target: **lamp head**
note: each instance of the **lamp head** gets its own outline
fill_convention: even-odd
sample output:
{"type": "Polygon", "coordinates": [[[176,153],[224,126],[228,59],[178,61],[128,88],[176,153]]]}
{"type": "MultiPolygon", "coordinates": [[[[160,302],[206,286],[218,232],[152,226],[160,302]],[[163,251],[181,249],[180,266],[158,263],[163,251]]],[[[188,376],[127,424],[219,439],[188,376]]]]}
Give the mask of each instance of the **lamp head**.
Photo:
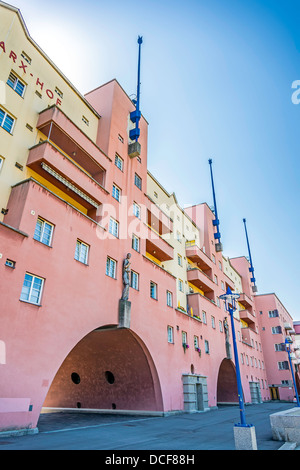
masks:
{"type": "Polygon", "coordinates": [[[231,304],[231,306],[232,310],[236,310],[236,299],[237,299],[241,296],[237,293],[233,293],[228,285],[226,293],[220,296],[219,298],[225,301],[226,309],[227,310],[229,310],[231,304]]]}

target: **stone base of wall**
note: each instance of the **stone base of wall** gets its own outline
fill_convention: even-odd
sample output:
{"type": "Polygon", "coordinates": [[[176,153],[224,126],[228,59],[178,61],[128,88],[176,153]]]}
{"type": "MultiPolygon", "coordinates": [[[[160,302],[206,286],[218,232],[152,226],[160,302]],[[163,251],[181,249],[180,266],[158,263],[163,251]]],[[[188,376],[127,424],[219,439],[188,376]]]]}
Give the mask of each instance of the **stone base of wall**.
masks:
{"type": "Polygon", "coordinates": [[[184,409],[186,412],[209,411],[208,400],[207,382],[205,376],[194,374],[183,374],[182,377],[183,384],[184,404],[184,409]]]}
{"type": "Polygon", "coordinates": [[[290,442],[294,442],[298,447],[300,444],[300,407],[296,407],[291,409],[276,413],[270,415],[270,420],[272,431],[273,439],[276,440],[290,442]]]}

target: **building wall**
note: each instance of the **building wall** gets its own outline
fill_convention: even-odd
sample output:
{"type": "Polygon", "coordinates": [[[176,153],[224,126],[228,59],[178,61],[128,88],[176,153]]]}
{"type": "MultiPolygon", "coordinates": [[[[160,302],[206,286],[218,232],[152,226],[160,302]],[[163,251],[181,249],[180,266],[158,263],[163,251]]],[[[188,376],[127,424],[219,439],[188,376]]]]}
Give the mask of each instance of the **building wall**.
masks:
{"type": "Polygon", "coordinates": [[[1,317],[0,350],[1,385],[0,412],[0,430],[36,427],[42,405],[92,408],[164,411],[184,410],[193,411],[216,407],[220,402],[237,403],[235,368],[229,319],[220,296],[229,288],[241,294],[234,319],[245,402],[269,400],[262,346],[264,336],[258,327],[257,308],[252,294],[248,262],[245,257],[230,259],[216,251],[213,226],[214,214],[205,202],[182,210],[174,193],[169,194],[147,169],[148,123],[143,115],[140,121],[140,156],[132,158],[128,155],[129,132],[133,125],[129,117],[135,106],[117,81],[113,80],[82,96],[30,38],[23,20],[17,10],[1,3],[0,78],[5,82],[6,102],[0,106],[16,119],[12,134],[0,127],[1,154],[5,159],[1,171],[0,200],[3,211],[0,225],[1,317]],[[131,304],[130,329],[119,328],[119,303],[123,290],[122,265],[127,253],[131,253],[131,269],[138,277],[138,284],[130,287],[129,300],[131,304]],[[43,280],[43,289],[38,304],[21,298],[26,272],[43,280]],[[49,246],[34,238],[39,217],[53,226],[53,234],[49,246]],[[11,71],[26,84],[24,97],[19,96],[6,82],[11,71]],[[88,247],[88,258],[83,262],[75,258],[77,241],[88,247]],[[106,270],[110,258],[117,264],[113,278],[106,270]],[[118,223],[118,233],[111,234],[111,219],[118,223]],[[26,68],[21,55],[23,51],[32,61],[26,68]],[[56,95],[56,86],[63,95],[56,95]],[[254,397],[257,386],[261,392],[254,397]]]}

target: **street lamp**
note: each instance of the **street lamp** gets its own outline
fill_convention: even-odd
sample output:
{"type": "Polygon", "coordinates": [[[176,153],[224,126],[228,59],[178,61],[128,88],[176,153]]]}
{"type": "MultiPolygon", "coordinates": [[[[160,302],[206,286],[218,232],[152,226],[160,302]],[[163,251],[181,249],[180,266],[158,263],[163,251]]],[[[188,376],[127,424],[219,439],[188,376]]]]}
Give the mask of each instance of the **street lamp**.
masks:
{"type": "Polygon", "coordinates": [[[300,407],[299,395],[298,395],[295,378],[292,362],[290,354],[291,350],[292,339],[290,337],[286,337],[285,342],[285,348],[288,353],[289,362],[292,375],[295,394],[297,402],[297,406],[300,407]]]}
{"type": "Polygon", "coordinates": [[[241,296],[236,293],[232,293],[230,287],[228,287],[226,293],[220,296],[220,299],[223,299],[225,302],[226,310],[229,312],[231,320],[232,336],[234,352],[235,361],[238,393],[239,404],[240,408],[241,426],[246,426],[245,410],[243,397],[243,393],[240,372],[238,356],[236,340],[234,324],[233,313],[236,309],[236,300],[241,296]]]}
{"type": "Polygon", "coordinates": [[[236,444],[238,446],[241,441],[241,449],[257,449],[255,430],[254,426],[251,424],[246,424],[245,409],[244,404],[243,393],[239,363],[237,347],[234,324],[234,319],[233,314],[236,309],[236,300],[241,296],[237,293],[233,293],[228,285],[227,292],[219,297],[219,298],[224,300],[226,309],[229,312],[231,320],[232,338],[234,352],[236,371],[237,384],[241,423],[233,425],[235,426],[234,430],[238,430],[236,434],[235,432],[236,444]]]}

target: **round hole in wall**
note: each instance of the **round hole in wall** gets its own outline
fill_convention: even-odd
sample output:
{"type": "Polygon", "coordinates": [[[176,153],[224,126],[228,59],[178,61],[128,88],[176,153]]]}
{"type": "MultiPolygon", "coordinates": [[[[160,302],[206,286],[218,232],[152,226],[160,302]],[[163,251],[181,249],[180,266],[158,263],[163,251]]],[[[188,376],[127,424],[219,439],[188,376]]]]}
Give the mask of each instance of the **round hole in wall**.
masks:
{"type": "Polygon", "coordinates": [[[105,373],[105,377],[107,381],[109,384],[113,384],[115,380],[113,373],[109,371],[106,371],[105,373]]]}
{"type": "Polygon", "coordinates": [[[80,383],[80,377],[78,373],[74,372],[71,374],[71,378],[73,382],[73,383],[78,384],[80,383]]]}
{"type": "Polygon", "coordinates": [[[112,403],[112,409],[116,409],[116,404],[114,403],[112,403]]]}
{"type": "Polygon", "coordinates": [[[191,364],[191,373],[194,374],[194,366],[195,365],[191,364]]]}

